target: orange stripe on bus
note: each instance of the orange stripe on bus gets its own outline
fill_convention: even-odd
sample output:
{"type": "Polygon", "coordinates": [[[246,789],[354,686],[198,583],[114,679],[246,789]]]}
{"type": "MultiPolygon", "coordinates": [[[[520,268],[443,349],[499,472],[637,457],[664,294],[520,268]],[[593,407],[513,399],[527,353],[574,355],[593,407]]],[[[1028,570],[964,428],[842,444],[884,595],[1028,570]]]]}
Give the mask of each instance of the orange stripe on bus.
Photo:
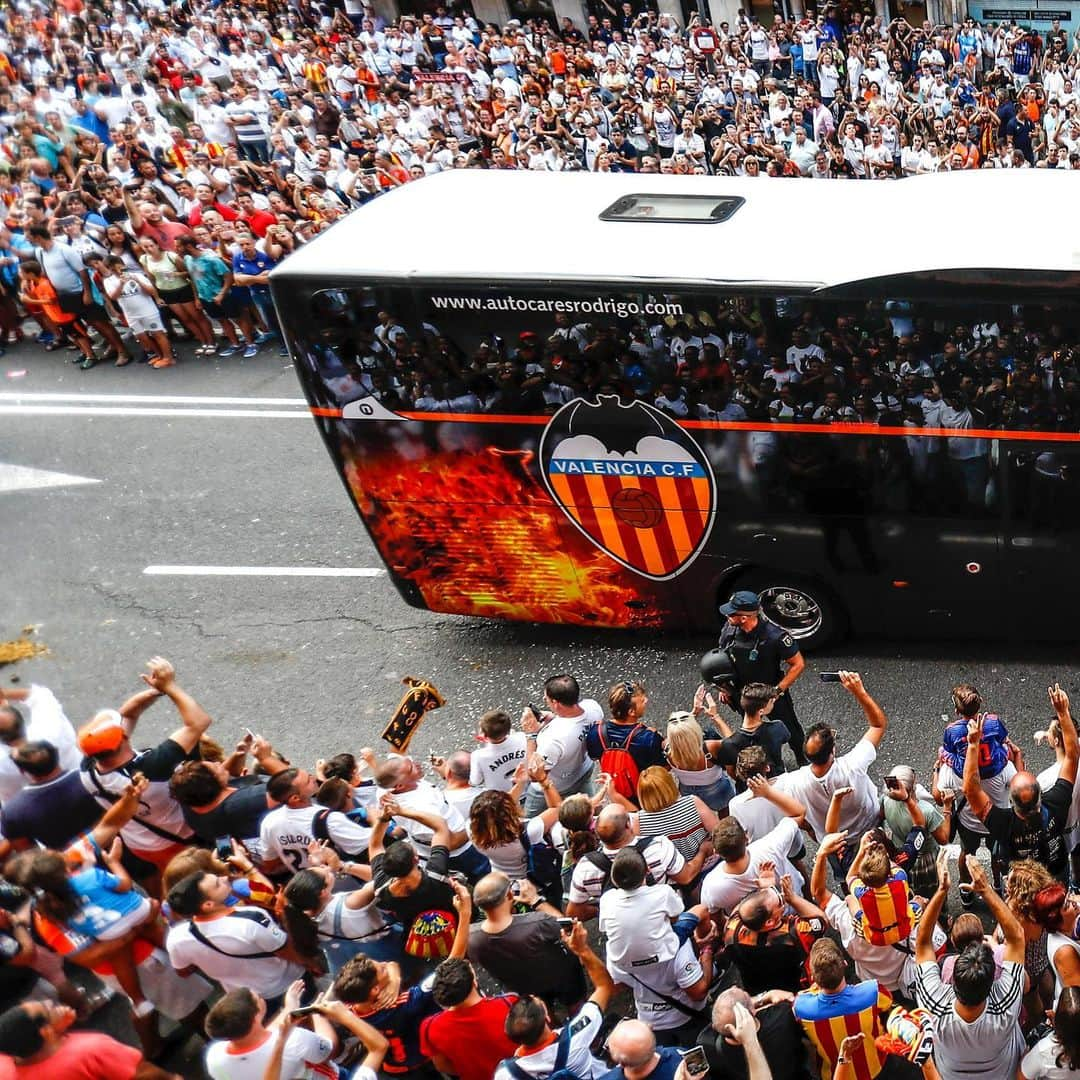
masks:
{"type": "MultiPolygon", "coordinates": [[[[665,573],[665,564],[658,545],[654,529],[650,528],[635,529],[635,536],[641,548],[646,570],[652,575],[661,575],[665,573]]],[[[623,476],[621,480],[621,488],[639,490],[639,484],[637,478],[623,476]]],[[[659,528],[662,528],[669,517],[668,513],[664,512],[659,528]]]]}
{"type": "Polygon", "coordinates": [[[618,524],[610,507],[610,500],[605,486],[603,477],[594,475],[585,477],[585,483],[605,547],[613,554],[625,561],[627,560],[626,550],[621,537],[618,524]]]}
{"type": "MultiPolygon", "coordinates": [[[[1025,430],[989,429],[909,428],[857,423],[841,423],[837,424],[770,422],[762,423],[727,421],[689,420],[677,424],[685,430],[700,431],[764,431],[787,434],[866,435],[889,437],[993,439],[1018,441],[1080,443],[1080,432],[1042,432],[1025,430]]],[[[550,416],[444,413],[399,412],[396,416],[410,421],[543,426],[550,421],[550,416]]],[[[342,409],[311,406],[309,411],[317,417],[342,418],[342,409]]],[[[371,422],[368,417],[362,422],[371,422]]]]}
{"type": "Polygon", "coordinates": [[[574,495],[568,478],[561,474],[549,474],[549,479],[564,509],[571,513],[575,520],[580,524],[582,523],[581,515],[576,505],[574,495]]]}
{"type": "Polygon", "coordinates": [[[664,511],[677,553],[681,559],[686,557],[693,549],[685,517],[674,480],[668,476],[657,479],[664,511]]]}

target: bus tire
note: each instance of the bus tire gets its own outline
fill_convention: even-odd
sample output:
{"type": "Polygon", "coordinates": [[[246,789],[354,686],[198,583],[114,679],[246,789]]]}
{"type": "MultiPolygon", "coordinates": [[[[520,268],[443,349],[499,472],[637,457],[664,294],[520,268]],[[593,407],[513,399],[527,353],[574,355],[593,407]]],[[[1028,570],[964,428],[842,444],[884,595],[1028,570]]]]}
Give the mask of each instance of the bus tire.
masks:
{"type": "Polygon", "coordinates": [[[836,642],[845,636],[849,627],[849,620],[843,607],[826,585],[819,580],[781,571],[758,569],[739,577],[733,588],[755,591],[761,596],[763,612],[770,620],[789,632],[798,643],[801,651],[814,651],[836,642]]]}

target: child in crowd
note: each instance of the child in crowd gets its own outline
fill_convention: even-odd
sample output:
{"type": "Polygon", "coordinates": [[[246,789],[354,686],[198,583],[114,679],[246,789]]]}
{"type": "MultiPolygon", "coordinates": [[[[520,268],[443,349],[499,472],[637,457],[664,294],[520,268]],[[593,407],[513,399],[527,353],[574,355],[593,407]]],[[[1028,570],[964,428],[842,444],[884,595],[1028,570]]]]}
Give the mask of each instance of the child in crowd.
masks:
{"type": "MultiPolygon", "coordinates": [[[[150,358],[149,363],[154,369],[175,366],[175,360],[159,307],[159,298],[155,287],[143,272],[130,270],[121,256],[109,256],[104,260],[103,277],[104,290],[109,299],[118,306],[129,328],[136,337],[150,358]]],[[[117,361],[117,366],[122,366],[128,362],[126,357],[117,361]]]]}

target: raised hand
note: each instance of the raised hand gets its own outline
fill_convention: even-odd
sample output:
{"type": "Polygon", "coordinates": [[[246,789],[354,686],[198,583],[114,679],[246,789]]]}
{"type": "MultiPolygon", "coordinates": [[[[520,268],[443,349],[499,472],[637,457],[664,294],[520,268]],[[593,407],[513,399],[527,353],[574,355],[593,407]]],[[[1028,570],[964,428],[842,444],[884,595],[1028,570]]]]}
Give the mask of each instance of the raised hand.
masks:
{"type": "Polygon", "coordinates": [[[154,656],[147,662],[148,672],[141,675],[142,680],[149,686],[161,693],[165,693],[175,680],[175,669],[171,662],[161,656],[154,656]]]}

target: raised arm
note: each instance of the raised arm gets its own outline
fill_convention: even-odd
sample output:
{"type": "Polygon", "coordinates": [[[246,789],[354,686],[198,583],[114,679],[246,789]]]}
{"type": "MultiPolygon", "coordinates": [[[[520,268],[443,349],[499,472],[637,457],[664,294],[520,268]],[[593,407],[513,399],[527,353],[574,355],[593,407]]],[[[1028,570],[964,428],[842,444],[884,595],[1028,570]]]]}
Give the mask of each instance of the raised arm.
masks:
{"type": "Polygon", "coordinates": [[[810,891],[812,898],[819,907],[824,910],[833,896],[827,885],[828,863],[828,855],[833,854],[838,854],[846,842],[847,832],[842,831],[826,835],[818,848],[811,876],[810,891]]]}
{"type": "Polygon", "coordinates": [[[413,808],[401,806],[393,797],[385,797],[383,801],[384,808],[392,812],[392,816],[405,818],[416,821],[432,830],[433,834],[431,842],[431,847],[440,846],[451,847],[453,835],[446,820],[438,815],[413,808]]]}
{"type": "Polygon", "coordinates": [[[194,750],[203,734],[207,731],[211,723],[211,718],[189,694],[177,685],[175,678],[175,669],[170,662],[159,656],[155,656],[148,662],[149,672],[142,675],[143,681],[156,692],[170,698],[179,713],[184,727],[172,733],[170,738],[189,752],[194,750]]]}
{"type": "Polygon", "coordinates": [[[936,958],[933,942],[933,935],[942,909],[947,899],[950,886],[947,851],[943,847],[939,853],[937,862],[938,876],[938,889],[929,901],[918,926],[915,949],[915,958],[917,963],[933,962],[936,958]]]}
{"type": "Polygon", "coordinates": [[[981,715],[968,721],[968,732],[963,774],[963,792],[973,813],[981,820],[985,819],[993,804],[981,787],[978,771],[979,750],[983,727],[983,719],[981,715]]]}
{"type": "Polygon", "coordinates": [[[868,723],[868,729],[864,736],[875,748],[879,747],[888,725],[888,720],[883,710],[865,688],[860,675],[856,672],[839,671],[841,684],[856,698],[863,710],[868,723]]]}
{"type": "Polygon", "coordinates": [[[576,920],[570,932],[562,932],[561,937],[565,948],[579,959],[594,988],[589,1000],[597,1005],[602,1012],[606,1011],[614,992],[615,984],[604,963],[589,946],[587,934],[583,923],[576,920]]]}
{"type": "Polygon", "coordinates": [[[798,800],[777,788],[775,784],[770,784],[765,777],[759,775],[747,778],[747,786],[754,796],[759,797],[771,802],[787,816],[793,819],[801,826],[805,818],[806,809],[798,800]]]}
{"type": "Polygon", "coordinates": [[[1078,763],[1080,759],[1080,743],[1075,725],[1071,716],[1069,699],[1065,690],[1056,683],[1048,689],[1048,694],[1060,726],[1065,759],[1059,773],[1059,778],[1075,783],[1078,763]]]}
{"type": "MultiPolygon", "coordinates": [[[[974,891],[987,905],[992,915],[997,921],[1003,934],[1005,945],[1003,960],[1007,962],[1024,963],[1025,957],[1025,938],[1022,925],[1005,902],[994,890],[984,868],[976,857],[968,855],[966,861],[974,891]]],[[[922,917],[927,918],[930,910],[922,917]]]]}

